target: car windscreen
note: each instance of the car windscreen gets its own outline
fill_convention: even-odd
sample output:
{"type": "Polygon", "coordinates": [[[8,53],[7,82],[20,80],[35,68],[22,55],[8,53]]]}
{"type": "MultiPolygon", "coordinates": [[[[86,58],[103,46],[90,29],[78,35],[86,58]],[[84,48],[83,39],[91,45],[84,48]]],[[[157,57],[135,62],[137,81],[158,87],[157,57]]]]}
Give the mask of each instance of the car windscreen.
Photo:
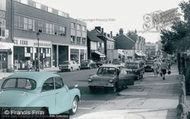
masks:
{"type": "Polygon", "coordinates": [[[36,87],[36,81],[32,80],[33,79],[23,78],[8,78],[10,79],[6,79],[3,83],[2,87],[0,88],[5,89],[14,89],[12,90],[17,89],[32,90],[34,90],[36,87]]]}
{"type": "Polygon", "coordinates": [[[100,67],[97,72],[97,75],[116,75],[117,73],[117,72],[116,68],[112,67],[100,67]]]}
{"type": "Polygon", "coordinates": [[[137,69],[138,67],[138,63],[126,63],[125,67],[126,65],[126,68],[131,69],[137,69]]]}

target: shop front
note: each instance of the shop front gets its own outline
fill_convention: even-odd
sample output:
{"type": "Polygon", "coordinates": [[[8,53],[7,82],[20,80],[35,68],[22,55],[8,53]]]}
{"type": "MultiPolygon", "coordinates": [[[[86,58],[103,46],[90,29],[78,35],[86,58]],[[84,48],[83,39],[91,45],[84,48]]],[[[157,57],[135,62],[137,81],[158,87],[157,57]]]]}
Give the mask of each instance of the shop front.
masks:
{"type": "Polygon", "coordinates": [[[46,68],[52,67],[51,66],[51,45],[52,47],[51,42],[45,41],[39,41],[39,44],[35,38],[35,40],[31,39],[15,38],[14,41],[14,62],[15,68],[19,70],[31,68],[36,68],[38,64],[38,54],[39,56],[40,61],[39,64],[41,65],[39,65],[41,69],[46,68]]]}
{"type": "Polygon", "coordinates": [[[84,47],[80,46],[82,47],[78,46],[71,46],[69,47],[70,51],[70,60],[74,60],[79,63],[83,60],[87,60],[87,47],[84,47]]]}
{"type": "Polygon", "coordinates": [[[13,55],[12,57],[13,49],[13,43],[0,42],[0,71],[6,71],[10,69],[13,69],[13,55]]]}

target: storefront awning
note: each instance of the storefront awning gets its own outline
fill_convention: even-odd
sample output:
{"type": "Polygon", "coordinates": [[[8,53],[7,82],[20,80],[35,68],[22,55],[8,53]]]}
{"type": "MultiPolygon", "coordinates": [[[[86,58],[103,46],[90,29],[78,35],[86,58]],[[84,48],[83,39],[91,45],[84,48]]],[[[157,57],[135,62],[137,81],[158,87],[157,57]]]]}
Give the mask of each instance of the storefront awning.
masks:
{"type": "Polygon", "coordinates": [[[95,51],[93,52],[97,54],[101,56],[100,57],[104,58],[106,56],[104,54],[98,51],[95,51]]]}

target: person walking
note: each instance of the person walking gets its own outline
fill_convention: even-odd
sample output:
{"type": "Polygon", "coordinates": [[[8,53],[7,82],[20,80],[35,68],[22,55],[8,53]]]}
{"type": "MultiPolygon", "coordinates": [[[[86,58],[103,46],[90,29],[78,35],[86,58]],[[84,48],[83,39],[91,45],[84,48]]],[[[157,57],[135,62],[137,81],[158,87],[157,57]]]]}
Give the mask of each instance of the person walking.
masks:
{"type": "Polygon", "coordinates": [[[165,76],[168,68],[168,66],[167,62],[163,59],[161,63],[160,70],[161,76],[163,80],[165,80],[165,76]]]}
{"type": "Polygon", "coordinates": [[[153,67],[154,72],[154,76],[157,76],[159,72],[159,63],[156,61],[155,60],[153,67]]]}

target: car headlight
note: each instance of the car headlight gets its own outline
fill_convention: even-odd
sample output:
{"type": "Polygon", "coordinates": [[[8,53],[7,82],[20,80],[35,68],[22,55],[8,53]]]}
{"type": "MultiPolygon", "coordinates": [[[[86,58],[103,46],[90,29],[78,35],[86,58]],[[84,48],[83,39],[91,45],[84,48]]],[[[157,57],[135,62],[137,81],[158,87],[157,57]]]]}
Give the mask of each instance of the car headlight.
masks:
{"type": "Polygon", "coordinates": [[[113,79],[110,79],[109,82],[112,83],[113,83],[113,79]]]}
{"type": "Polygon", "coordinates": [[[92,79],[90,78],[88,78],[88,82],[92,82],[92,79]]]}

